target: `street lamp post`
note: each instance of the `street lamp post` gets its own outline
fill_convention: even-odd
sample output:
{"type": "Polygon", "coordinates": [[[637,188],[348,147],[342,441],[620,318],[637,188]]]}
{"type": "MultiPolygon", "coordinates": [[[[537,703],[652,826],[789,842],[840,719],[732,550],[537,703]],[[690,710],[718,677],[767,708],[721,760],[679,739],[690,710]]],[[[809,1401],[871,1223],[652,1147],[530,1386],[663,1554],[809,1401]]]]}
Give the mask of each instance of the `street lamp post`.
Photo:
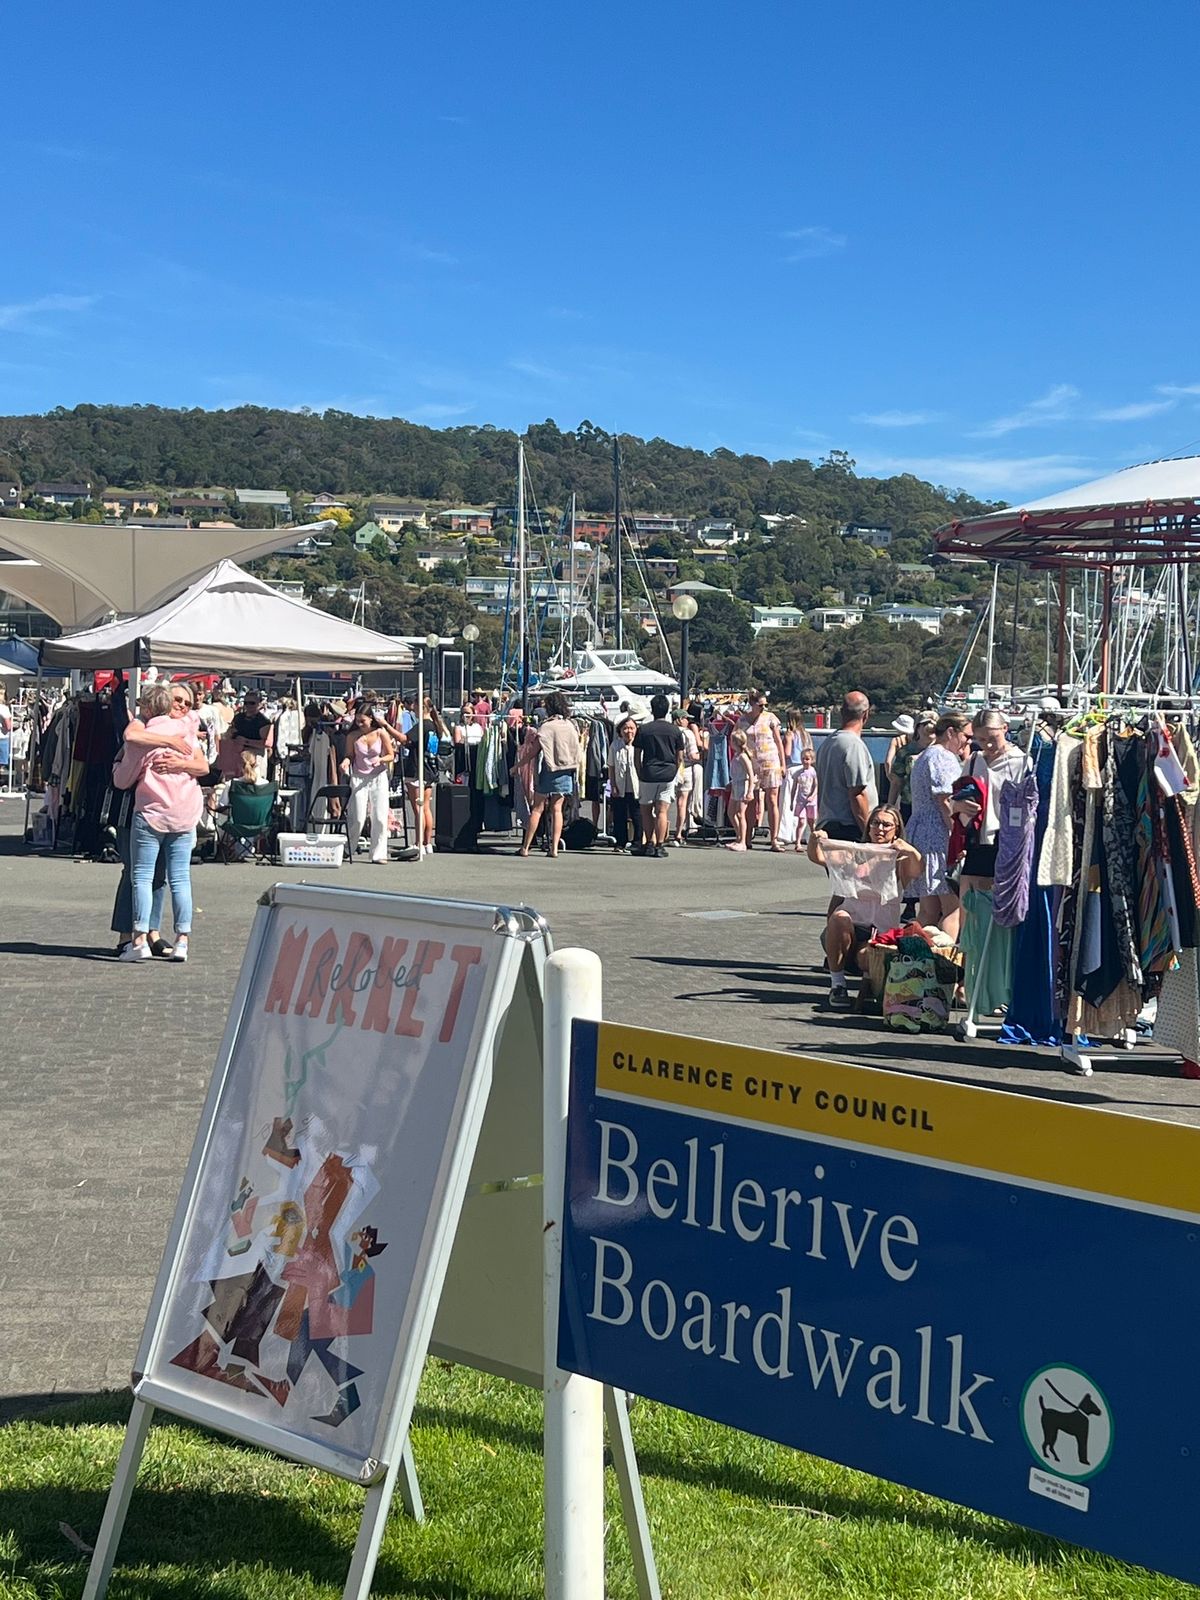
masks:
{"type": "Polygon", "coordinates": [[[425,645],[429,655],[429,678],[427,692],[435,704],[439,697],[437,684],[438,650],[442,638],[437,632],[430,632],[425,639],[425,645]]]}
{"type": "Polygon", "coordinates": [[[672,614],[681,623],[680,672],[681,706],[686,704],[688,696],[688,663],[690,622],[697,615],[698,605],[695,597],[689,594],[681,594],[676,596],[672,603],[672,614]]]}
{"type": "Polygon", "coordinates": [[[470,701],[474,702],[475,695],[474,674],[474,653],[475,645],[480,636],[480,628],[472,622],[468,622],[462,629],[462,636],[468,647],[469,656],[468,665],[468,690],[470,701]]]}

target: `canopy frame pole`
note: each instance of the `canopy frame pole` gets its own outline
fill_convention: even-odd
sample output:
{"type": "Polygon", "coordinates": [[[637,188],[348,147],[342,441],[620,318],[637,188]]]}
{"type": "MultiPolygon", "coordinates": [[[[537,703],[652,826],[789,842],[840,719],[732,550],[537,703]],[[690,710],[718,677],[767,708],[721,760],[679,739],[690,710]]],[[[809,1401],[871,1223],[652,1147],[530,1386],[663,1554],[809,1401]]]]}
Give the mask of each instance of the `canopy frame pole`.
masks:
{"type": "Polygon", "coordinates": [[[425,777],[424,768],[425,737],[424,730],[424,654],[423,651],[417,673],[417,735],[418,739],[417,762],[417,795],[414,807],[418,861],[424,860],[426,852],[424,837],[424,781],[425,777]]]}
{"type": "Polygon", "coordinates": [[[1060,565],[1058,573],[1057,587],[1058,607],[1057,630],[1057,696],[1061,705],[1064,692],[1066,646],[1066,571],[1064,566],[1060,565]]]}
{"type": "Polygon", "coordinates": [[[1100,692],[1105,695],[1109,694],[1110,683],[1112,602],[1113,604],[1113,568],[1111,564],[1105,566],[1101,609],[1100,632],[1100,692]]]}
{"type": "Polygon", "coordinates": [[[988,621],[987,651],[985,665],[985,702],[991,704],[993,683],[993,665],[998,586],[999,562],[993,564],[993,576],[988,621]]]}

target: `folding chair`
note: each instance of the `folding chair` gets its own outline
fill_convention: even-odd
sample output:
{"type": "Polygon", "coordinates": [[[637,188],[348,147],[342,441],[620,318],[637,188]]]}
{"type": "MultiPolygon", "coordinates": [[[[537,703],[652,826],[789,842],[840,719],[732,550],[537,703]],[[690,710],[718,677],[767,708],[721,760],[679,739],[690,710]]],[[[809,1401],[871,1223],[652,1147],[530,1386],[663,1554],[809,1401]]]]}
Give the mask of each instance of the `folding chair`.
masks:
{"type": "Polygon", "coordinates": [[[319,831],[348,834],[348,803],[351,792],[350,784],[320,786],[312,795],[304,823],[304,831],[309,834],[319,831]],[[328,801],[340,801],[341,815],[335,818],[329,814],[328,801]],[[327,802],[325,816],[314,823],[314,812],[321,801],[327,802]]]}
{"type": "Polygon", "coordinates": [[[253,842],[256,859],[260,862],[268,856],[274,858],[272,823],[277,797],[277,786],[273,784],[251,788],[242,786],[238,780],[230,785],[227,818],[221,826],[221,834],[226,841],[253,842]],[[268,849],[264,852],[262,845],[264,836],[269,836],[268,849]]]}

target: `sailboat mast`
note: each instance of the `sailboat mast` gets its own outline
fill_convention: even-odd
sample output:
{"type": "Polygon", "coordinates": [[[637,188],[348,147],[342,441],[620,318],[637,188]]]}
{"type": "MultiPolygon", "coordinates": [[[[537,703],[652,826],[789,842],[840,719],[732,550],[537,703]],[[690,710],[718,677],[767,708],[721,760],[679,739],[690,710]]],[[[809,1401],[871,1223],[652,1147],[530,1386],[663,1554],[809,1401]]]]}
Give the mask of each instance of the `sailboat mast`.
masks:
{"type": "Polygon", "coordinates": [[[526,529],[525,506],[525,461],[523,440],[518,440],[517,510],[518,514],[517,537],[518,591],[518,664],[520,700],[523,710],[527,704],[528,678],[528,661],[526,615],[526,529]]]}
{"type": "Polygon", "coordinates": [[[576,495],[572,491],[570,514],[569,584],[567,614],[567,645],[563,653],[562,664],[567,667],[573,667],[574,637],[574,625],[576,598],[576,529],[576,495]]]}
{"type": "Polygon", "coordinates": [[[621,516],[620,450],[618,436],[613,438],[614,516],[612,572],[613,576],[615,619],[615,645],[618,650],[623,647],[621,516]]]}

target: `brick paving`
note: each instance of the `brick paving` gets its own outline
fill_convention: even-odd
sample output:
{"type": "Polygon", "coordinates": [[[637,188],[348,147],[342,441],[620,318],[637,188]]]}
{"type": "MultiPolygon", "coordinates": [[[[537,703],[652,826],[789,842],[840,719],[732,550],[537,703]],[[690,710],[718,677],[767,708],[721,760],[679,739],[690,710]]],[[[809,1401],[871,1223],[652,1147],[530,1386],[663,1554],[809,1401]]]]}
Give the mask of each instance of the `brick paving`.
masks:
{"type": "MultiPolygon", "coordinates": [[[[305,876],[301,871],[243,866],[197,868],[194,956],[190,964],[117,965],[108,925],[117,867],[25,855],[18,837],[21,805],[0,801],[0,1420],[51,1399],[126,1383],[258,895],[272,881],[305,876]]],[[[665,862],[613,858],[606,852],[518,862],[508,853],[433,857],[420,865],[352,866],[327,881],[537,907],[549,920],[557,945],[589,945],[604,958],[605,1015],[643,1025],[931,1074],[1200,1124],[1200,1084],[1180,1079],[1175,1064],[1138,1050],[1085,1080],[1066,1076],[1055,1053],[887,1034],[875,1021],[814,1011],[825,991],[818,941],[827,893],[824,877],[802,858],[696,848],[673,852],[665,862]]]]}

